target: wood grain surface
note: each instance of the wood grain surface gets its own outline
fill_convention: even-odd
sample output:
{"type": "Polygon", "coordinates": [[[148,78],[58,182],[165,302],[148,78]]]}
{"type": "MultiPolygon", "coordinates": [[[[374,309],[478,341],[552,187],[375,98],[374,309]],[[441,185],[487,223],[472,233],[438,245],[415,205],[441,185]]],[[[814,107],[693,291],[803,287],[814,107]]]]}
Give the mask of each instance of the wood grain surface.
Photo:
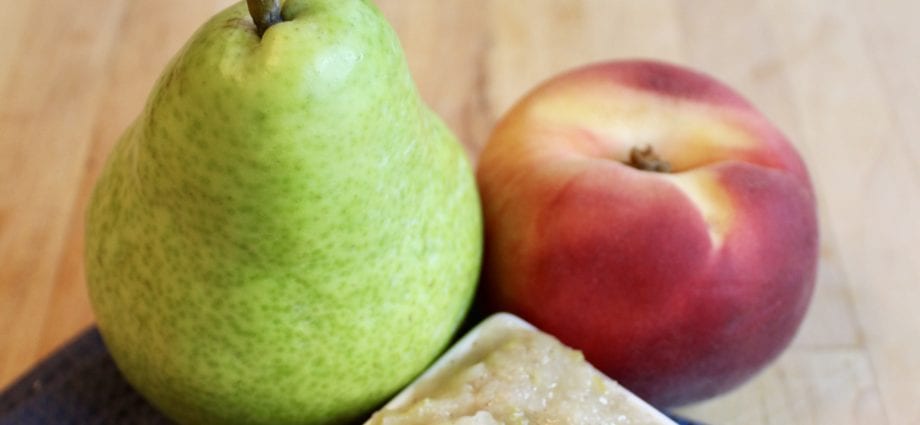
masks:
{"type": "MultiPolygon", "coordinates": [[[[759,106],[795,142],[811,170],[819,199],[822,239],[817,292],[805,324],[789,350],[754,380],[728,395],[680,411],[713,424],[920,424],[920,140],[920,2],[905,0],[878,2],[851,0],[641,0],[377,0],[403,41],[412,72],[426,101],[446,119],[475,157],[497,118],[530,87],[561,70],[596,60],[636,57],[657,58],[693,66],[723,79],[759,106]]],[[[158,73],[194,30],[229,1],[129,0],[0,1],[0,218],[0,388],[94,321],[85,292],[82,262],[83,213],[89,192],[111,147],[140,109],[158,73]]]]}

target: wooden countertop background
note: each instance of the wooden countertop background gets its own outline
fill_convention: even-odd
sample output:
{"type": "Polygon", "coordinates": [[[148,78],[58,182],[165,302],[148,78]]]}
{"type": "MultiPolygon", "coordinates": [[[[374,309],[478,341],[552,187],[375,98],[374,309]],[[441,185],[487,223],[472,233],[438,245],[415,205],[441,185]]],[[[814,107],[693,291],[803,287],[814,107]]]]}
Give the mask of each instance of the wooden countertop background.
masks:
{"type": "MultiPolygon", "coordinates": [[[[819,200],[822,237],[817,293],[806,321],[790,350],[754,380],[731,394],[682,411],[715,424],[920,424],[920,122],[920,2],[909,0],[872,2],[867,0],[751,1],[715,0],[577,0],[381,0],[377,2],[398,30],[423,97],[448,121],[474,155],[485,141],[492,123],[526,90],[557,71],[596,60],[635,57],[657,58],[690,65],[722,78],[752,100],[792,138],[811,169],[819,200]]],[[[81,258],[83,210],[95,177],[117,137],[138,113],[159,71],[202,21],[230,2],[173,0],[39,0],[28,2],[0,0],[0,229],[0,388],[94,321],[85,292],[81,258]]]]}

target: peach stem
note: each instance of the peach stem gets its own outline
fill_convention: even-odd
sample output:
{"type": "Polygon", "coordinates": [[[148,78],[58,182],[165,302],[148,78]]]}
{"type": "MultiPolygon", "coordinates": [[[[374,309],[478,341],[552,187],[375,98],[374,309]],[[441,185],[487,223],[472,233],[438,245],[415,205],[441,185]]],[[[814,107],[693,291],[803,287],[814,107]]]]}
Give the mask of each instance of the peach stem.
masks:
{"type": "Polygon", "coordinates": [[[649,144],[643,147],[631,147],[628,165],[640,170],[655,172],[668,173],[672,170],[670,164],[657,155],[649,144]]]}

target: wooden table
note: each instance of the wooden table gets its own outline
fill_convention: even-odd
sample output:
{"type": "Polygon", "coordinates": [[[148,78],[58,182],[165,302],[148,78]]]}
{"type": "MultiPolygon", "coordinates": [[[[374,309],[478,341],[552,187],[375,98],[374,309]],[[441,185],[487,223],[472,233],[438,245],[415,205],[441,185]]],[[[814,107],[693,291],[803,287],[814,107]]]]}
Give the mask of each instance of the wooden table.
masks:
{"type": "MultiPolygon", "coordinates": [[[[379,4],[401,35],[413,73],[426,100],[443,116],[475,155],[486,139],[492,124],[525,90],[554,73],[579,64],[609,58],[652,57],[694,66],[721,78],[749,97],[792,138],[810,167],[818,193],[822,238],[818,289],[806,322],[790,349],[754,381],[723,397],[682,410],[691,416],[719,424],[920,424],[920,137],[920,3],[912,0],[877,2],[850,0],[771,1],[697,0],[576,0],[379,0],[379,4]]],[[[199,24],[229,1],[145,0],[0,1],[0,230],[0,387],[5,385],[94,321],[84,288],[82,257],[83,212],[90,189],[117,137],[137,114],[162,67],[199,24]]]]}

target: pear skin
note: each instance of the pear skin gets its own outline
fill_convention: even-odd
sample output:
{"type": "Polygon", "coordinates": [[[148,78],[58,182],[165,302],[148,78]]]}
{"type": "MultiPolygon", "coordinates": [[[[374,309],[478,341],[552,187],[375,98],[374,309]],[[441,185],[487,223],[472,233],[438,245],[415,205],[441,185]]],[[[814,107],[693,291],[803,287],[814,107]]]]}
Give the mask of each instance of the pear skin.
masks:
{"type": "Polygon", "coordinates": [[[91,199],[86,232],[86,270],[91,300],[104,341],[127,380],[167,415],[183,424],[329,424],[361,419],[412,380],[447,346],[469,308],[479,271],[482,248],[481,212],[473,172],[462,146],[417,94],[395,33],[369,0],[288,0],[281,9],[283,20],[259,36],[243,2],[220,12],[198,30],[163,72],[139,118],[127,129],[110,156],[91,199]]]}

